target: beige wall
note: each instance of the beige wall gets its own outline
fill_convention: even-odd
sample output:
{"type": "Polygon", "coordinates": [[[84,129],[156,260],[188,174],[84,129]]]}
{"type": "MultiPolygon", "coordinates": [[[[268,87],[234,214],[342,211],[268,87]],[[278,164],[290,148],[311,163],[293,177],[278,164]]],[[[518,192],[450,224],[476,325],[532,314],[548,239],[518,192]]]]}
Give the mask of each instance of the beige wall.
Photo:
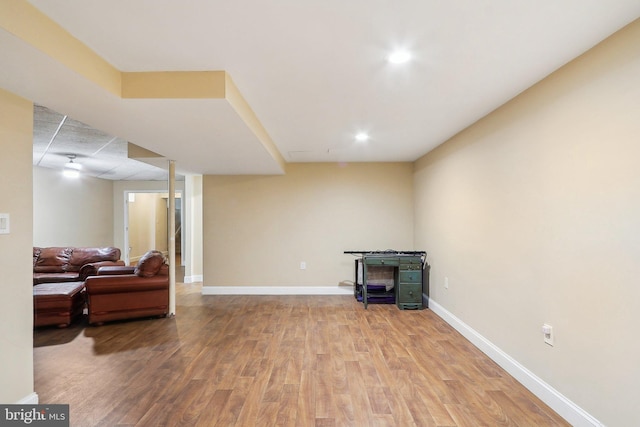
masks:
{"type": "Polygon", "coordinates": [[[415,170],[416,246],[429,250],[431,266],[431,296],[434,300],[603,423],[612,426],[640,425],[637,403],[640,399],[640,345],[637,338],[640,321],[640,167],[640,21],[633,24],[418,161],[415,170]],[[555,327],[555,347],[544,344],[540,326],[546,322],[555,327]],[[450,288],[443,288],[447,276],[450,288]]]}
{"type": "Polygon", "coordinates": [[[135,197],[134,201],[128,203],[129,229],[129,247],[131,247],[130,258],[131,262],[137,261],[146,251],[153,249],[166,252],[168,251],[167,231],[168,227],[167,218],[167,199],[162,197],[163,193],[134,193],[135,197]]]}
{"type": "MultiPolygon", "coordinates": [[[[168,221],[168,194],[163,199],[162,195],[156,194],[154,202],[155,209],[154,216],[155,233],[154,236],[155,241],[153,249],[168,253],[169,244],[168,243],[168,230],[169,226],[168,221]]],[[[180,241],[175,243],[180,247],[180,241]]]]}
{"type": "Polygon", "coordinates": [[[353,280],[353,257],[343,254],[344,250],[413,249],[412,163],[328,164],[300,163],[288,165],[286,174],[277,176],[205,176],[203,180],[204,286],[337,286],[341,280],[353,280]],[[301,270],[299,264],[306,261],[307,269],[301,270]]]}
{"type": "Polygon", "coordinates": [[[2,151],[0,158],[0,213],[10,213],[10,234],[0,234],[0,291],[2,295],[0,299],[0,349],[0,403],[10,404],[25,400],[34,403],[33,351],[32,272],[33,211],[32,186],[32,155],[33,107],[31,103],[0,89],[0,144],[2,151]]]}
{"type": "Polygon", "coordinates": [[[33,194],[34,212],[33,229],[33,245],[42,247],[53,246],[69,246],[86,247],[109,246],[113,245],[113,181],[84,176],[74,180],[63,176],[61,171],[47,168],[33,167],[33,194]]]}

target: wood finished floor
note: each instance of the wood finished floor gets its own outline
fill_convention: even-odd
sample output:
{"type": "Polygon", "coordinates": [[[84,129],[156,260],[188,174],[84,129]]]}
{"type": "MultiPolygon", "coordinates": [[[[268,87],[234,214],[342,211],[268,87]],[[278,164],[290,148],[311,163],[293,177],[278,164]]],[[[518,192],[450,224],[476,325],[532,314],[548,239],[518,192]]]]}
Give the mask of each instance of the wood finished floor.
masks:
{"type": "Polygon", "coordinates": [[[370,305],[367,311],[350,296],[201,296],[199,285],[178,284],[177,317],[114,323],[92,328],[80,322],[66,329],[45,328],[34,331],[35,389],[42,404],[70,403],[71,426],[399,426],[566,426],[570,425],[429,310],[401,311],[392,305],[370,305]]]}

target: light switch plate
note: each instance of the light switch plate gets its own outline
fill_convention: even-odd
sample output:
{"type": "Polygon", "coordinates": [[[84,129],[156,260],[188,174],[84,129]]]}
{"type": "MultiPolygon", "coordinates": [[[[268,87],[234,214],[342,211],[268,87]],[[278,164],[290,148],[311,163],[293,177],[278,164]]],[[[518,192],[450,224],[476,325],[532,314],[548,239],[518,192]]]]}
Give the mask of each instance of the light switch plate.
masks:
{"type": "Polygon", "coordinates": [[[544,342],[549,345],[552,346],[554,345],[554,335],[553,328],[552,326],[548,324],[544,324],[542,328],[542,330],[544,337],[544,342]]]}
{"type": "Polygon", "coordinates": [[[10,232],[10,215],[7,213],[0,213],[0,234],[9,234],[10,232]]]}

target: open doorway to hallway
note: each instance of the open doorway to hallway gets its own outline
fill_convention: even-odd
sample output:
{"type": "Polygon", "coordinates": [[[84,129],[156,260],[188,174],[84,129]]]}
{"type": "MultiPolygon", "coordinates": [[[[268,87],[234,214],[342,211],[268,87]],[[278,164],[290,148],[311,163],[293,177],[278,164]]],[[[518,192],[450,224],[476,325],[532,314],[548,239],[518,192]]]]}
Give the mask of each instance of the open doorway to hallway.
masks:
{"type": "MultiPolygon", "coordinates": [[[[136,192],[125,192],[125,243],[124,258],[128,265],[135,265],[142,255],[149,250],[159,250],[168,256],[169,249],[168,245],[170,232],[168,223],[169,213],[168,192],[152,191],[136,192]]],[[[182,192],[178,191],[175,197],[175,220],[176,228],[173,232],[175,233],[176,270],[177,276],[182,270],[183,263],[182,256],[184,246],[182,228],[183,221],[182,192]]]]}

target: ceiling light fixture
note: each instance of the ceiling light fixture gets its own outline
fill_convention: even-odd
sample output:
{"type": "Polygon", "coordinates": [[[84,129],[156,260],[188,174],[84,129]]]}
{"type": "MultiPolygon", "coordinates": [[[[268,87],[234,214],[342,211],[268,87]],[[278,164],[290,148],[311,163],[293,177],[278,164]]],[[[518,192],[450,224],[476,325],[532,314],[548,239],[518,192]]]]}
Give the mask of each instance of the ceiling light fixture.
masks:
{"type": "Polygon", "coordinates": [[[369,136],[368,134],[364,132],[361,132],[355,135],[355,140],[358,142],[365,142],[369,140],[369,136]]]}
{"type": "Polygon", "coordinates": [[[69,162],[65,164],[63,174],[65,177],[74,178],[78,178],[80,175],[80,170],[82,169],[82,165],[72,162],[76,158],[76,154],[68,154],[69,162]]]}
{"type": "Polygon", "coordinates": [[[387,60],[391,63],[396,64],[400,64],[408,62],[412,57],[411,53],[406,50],[397,50],[393,52],[387,57],[387,60]]]}

